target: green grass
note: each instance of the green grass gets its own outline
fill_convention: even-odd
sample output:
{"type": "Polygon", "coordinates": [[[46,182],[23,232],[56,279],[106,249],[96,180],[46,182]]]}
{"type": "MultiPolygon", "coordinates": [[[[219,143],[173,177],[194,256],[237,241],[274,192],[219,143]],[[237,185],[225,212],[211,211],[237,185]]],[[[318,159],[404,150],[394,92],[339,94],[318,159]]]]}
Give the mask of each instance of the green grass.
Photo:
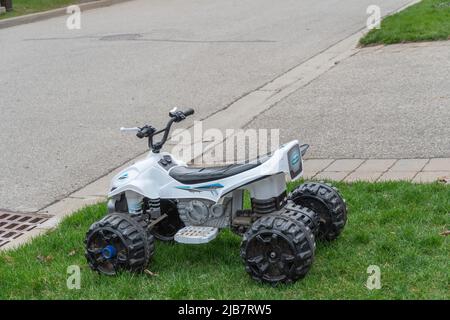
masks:
{"type": "Polygon", "coordinates": [[[449,239],[439,234],[447,229],[450,221],[450,186],[441,184],[413,184],[404,182],[372,183],[337,184],[347,201],[349,208],[348,224],[338,240],[328,244],[318,243],[315,262],[307,277],[293,285],[274,287],[254,282],[245,272],[239,256],[240,238],[226,230],[215,240],[209,244],[194,246],[158,242],[153,262],[148,268],[157,275],[123,273],[115,277],[100,276],[88,268],[83,255],[83,239],[89,225],[103,216],[107,210],[104,204],[86,208],[68,218],[54,231],[16,250],[0,253],[0,299],[195,299],[362,299],[449,299],[450,270],[449,259],[450,254],[449,239]],[[82,271],[81,290],[68,290],[66,286],[68,265],[79,265],[82,271]],[[371,290],[364,287],[368,276],[366,272],[368,265],[378,265],[381,269],[381,290],[371,290]]]}
{"type": "Polygon", "coordinates": [[[66,6],[73,4],[79,3],[81,1],[73,0],[12,0],[13,6],[13,11],[5,13],[0,15],[0,19],[10,18],[12,17],[39,12],[58,8],[66,6]]]}
{"type": "Polygon", "coordinates": [[[450,36],[450,0],[422,0],[421,2],[406,9],[396,14],[389,16],[382,20],[380,29],[373,29],[359,41],[361,45],[384,44],[389,44],[407,42],[412,42],[436,40],[447,40],[450,36]]]}

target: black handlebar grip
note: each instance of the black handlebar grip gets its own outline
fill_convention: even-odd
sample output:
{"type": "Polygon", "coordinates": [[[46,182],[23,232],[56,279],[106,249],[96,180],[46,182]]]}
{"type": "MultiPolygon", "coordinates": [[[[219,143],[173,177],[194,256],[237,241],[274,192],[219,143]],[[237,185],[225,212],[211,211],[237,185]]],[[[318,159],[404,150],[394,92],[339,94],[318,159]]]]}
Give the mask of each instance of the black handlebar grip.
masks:
{"type": "Polygon", "coordinates": [[[194,110],[191,108],[188,109],[182,113],[186,116],[186,117],[194,114],[194,110]]]}
{"type": "Polygon", "coordinates": [[[137,137],[141,139],[145,137],[145,135],[140,131],[139,130],[136,134],[137,137]]]}

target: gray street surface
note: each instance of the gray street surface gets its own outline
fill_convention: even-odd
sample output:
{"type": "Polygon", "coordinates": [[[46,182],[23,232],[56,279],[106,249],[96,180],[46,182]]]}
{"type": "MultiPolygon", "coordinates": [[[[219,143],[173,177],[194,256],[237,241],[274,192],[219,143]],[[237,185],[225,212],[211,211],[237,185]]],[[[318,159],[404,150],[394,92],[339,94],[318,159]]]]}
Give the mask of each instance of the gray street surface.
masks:
{"type": "MultiPolygon", "coordinates": [[[[364,27],[367,18],[366,9],[374,0],[302,0],[271,1],[267,0],[177,0],[171,1],[149,0],[137,0],[82,13],[82,30],[67,30],[64,17],[0,30],[0,209],[34,211],[83,186],[144,151],[146,147],[143,141],[118,133],[119,126],[131,126],[148,122],[158,126],[166,122],[168,109],[174,106],[195,107],[197,114],[196,119],[201,119],[225,107],[232,102],[364,27]]],[[[408,0],[376,0],[384,13],[394,10],[409,2],[408,0]]],[[[317,88],[313,93],[318,102],[322,100],[333,87],[327,87],[325,93],[317,88]]],[[[353,140],[339,140],[344,150],[355,144],[353,140]]],[[[336,108],[342,104],[335,99],[331,107],[336,108]]],[[[306,129],[304,123],[295,122],[298,127],[306,129]]],[[[300,135],[306,138],[305,131],[299,131],[300,135]]],[[[324,128],[315,128],[317,133],[324,128]]]]}
{"type": "Polygon", "coordinates": [[[298,139],[311,145],[308,157],[313,158],[415,158],[450,157],[450,41],[397,45],[364,49],[354,56],[344,61],[309,85],[298,91],[266,112],[250,123],[247,127],[280,128],[280,137],[283,142],[293,139],[298,139]]]}

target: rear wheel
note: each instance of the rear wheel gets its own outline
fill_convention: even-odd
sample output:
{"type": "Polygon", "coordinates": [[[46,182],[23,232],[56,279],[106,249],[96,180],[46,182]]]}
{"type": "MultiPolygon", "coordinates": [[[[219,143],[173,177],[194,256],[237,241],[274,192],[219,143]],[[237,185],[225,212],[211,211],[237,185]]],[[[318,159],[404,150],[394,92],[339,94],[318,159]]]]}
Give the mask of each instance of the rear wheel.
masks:
{"type": "Polygon", "coordinates": [[[282,214],[302,223],[304,225],[309,228],[315,237],[317,237],[319,231],[320,219],[319,215],[310,209],[309,208],[294,204],[290,204],[290,205],[285,207],[286,211],[282,213],[282,214]]]}
{"type": "Polygon", "coordinates": [[[257,220],[244,235],[241,245],[241,256],[244,261],[246,267],[246,271],[257,281],[269,283],[275,285],[279,283],[291,283],[305,276],[312,264],[315,250],[314,237],[310,229],[306,227],[300,222],[283,215],[270,215],[257,220]]]}
{"type": "Polygon", "coordinates": [[[145,221],[139,216],[134,217],[126,213],[111,213],[92,225],[87,233],[85,242],[86,246],[85,255],[90,267],[94,270],[102,274],[111,275],[116,275],[119,271],[124,270],[139,272],[143,270],[148,264],[154,252],[154,237],[147,231],[145,221]]]}
{"type": "Polygon", "coordinates": [[[320,219],[319,224],[318,238],[329,241],[336,239],[342,231],[347,221],[347,210],[345,202],[339,193],[337,189],[328,184],[311,182],[302,184],[292,191],[290,198],[294,203],[310,209],[319,215],[320,219]]]}

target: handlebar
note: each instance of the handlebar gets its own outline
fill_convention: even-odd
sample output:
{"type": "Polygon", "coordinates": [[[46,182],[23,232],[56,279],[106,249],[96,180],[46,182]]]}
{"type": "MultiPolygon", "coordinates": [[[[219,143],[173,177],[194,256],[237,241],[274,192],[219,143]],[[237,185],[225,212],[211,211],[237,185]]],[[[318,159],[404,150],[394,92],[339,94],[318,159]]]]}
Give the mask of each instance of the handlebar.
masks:
{"type": "Polygon", "coordinates": [[[119,129],[123,132],[137,132],[136,135],[138,138],[142,138],[146,137],[149,139],[148,142],[149,147],[153,152],[158,153],[166,141],[168,137],[171,127],[174,122],[179,122],[185,119],[186,117],[194,114],[194,110],[190,108],[185,111],[177,111],[176,107],[169,112],[170,119],[166,125],[165,129],[157,130],[153,127],[149,125],[146,125],[142,127],[134,127],[128,128],[122,127],[119,129]],[[163,138],[158,142],[153,142],[153,137],[158,134],[162,133],[164,132],[163,138]]]}
{"type": "Polygon", "coordinates": [[[130,128],[125,127],[121,127],[120,130],[122,132],[137,132],[141,129],[137,127],[128,127],[130,128]]]}
{"type": "Polygon", "coordinates": [[[173,108],[169,113],[169,115],[174,121],[175,122],[179,122],[185,119],[186,117],[191,115],[194,114],[194,110],[190,108],[185,111],[177,111],[177,108],[173,108]]]}
{"type": "Polygon", "coordinates": [[[182,113],[184,113],[186,117],[194,114],[194,110],[192,108],[188,108],[187,110],[182,113]]]}

